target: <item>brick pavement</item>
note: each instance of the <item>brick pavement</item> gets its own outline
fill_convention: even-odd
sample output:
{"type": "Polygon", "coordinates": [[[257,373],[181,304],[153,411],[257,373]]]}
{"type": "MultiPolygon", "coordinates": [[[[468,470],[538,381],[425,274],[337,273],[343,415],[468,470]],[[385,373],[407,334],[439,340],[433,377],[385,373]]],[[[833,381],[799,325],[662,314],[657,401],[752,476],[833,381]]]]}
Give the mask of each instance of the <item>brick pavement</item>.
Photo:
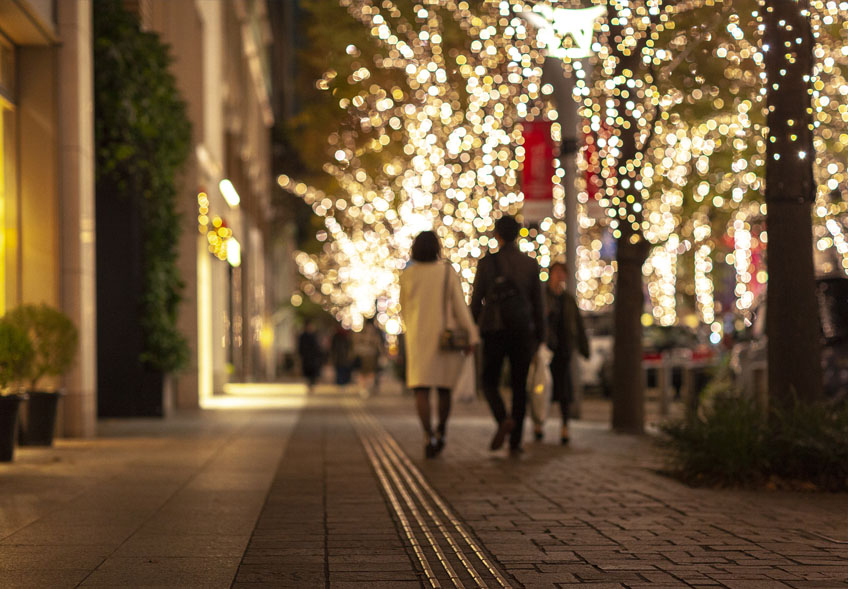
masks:
{"type": "MultiPolygon", "coordinates": [[[[462,517],[507,573],[526,587],[564,587],[588,584],[597,587],[848,587],[848,495],[692,489],[655,473],[662,464],[660,454],[648,438],[610,434],[604,424],[576,423],[571,447],[529,442],[521,459],[510,459],[502,453],[490,453],[486,447],[494,426],[479,407],[458,407],[444,455],[434,462],[419,459],[421,441],[413,417],[392,402],[374,400],[369,407],[421,467],[425,476],[462,517]]],[[[557,423],[548,423],[548,440],[555,440],[557,423]]]]}
{"type": "MultiPolygon", "coordinates": [[[[164,422],[136,421],[106,427],[119,435],[91,441],[60,441],[54,449],[25,449],[14,464],[0,466],[0,587],[148,586],[201,587],[445,587],[456,586],[597,587],[848,587],[848,495],[691,489],[655,473],[661,457],[648,438],[609,434],[605,422],[575,422],[570,449],[555,444],[557,423],[548,423],[549,442],[526,444],[527,451],[519,460],[486,450],[493,426],[482,403],[456,404],[444,455],[430,462],[422,458],[423,445],[410,397],[386,396],[363,401],[352,395],[318,394],[305,403],[284,403],[263,411],[208,412],[164,422]]],[[[605,420],[604,403],[593,403],[583,414],[605,420]]]]}
{"type": "MultiPolygon", "coordinates": [[[[519,460],[486,450],[493,425],[481,404],[457,405],[444,455],[432,462],[422,459],[423,446],[410,398],[380,397],[366,401],[363,408],[379,422],[373,431],[352,424],[359,410],[341,407],[344,399],[328,397],[309,405],[293,433],[265,507],[239,569],[235,586],[319,586],[322,579],[332,587],[452,586],[451,576],[465,587],[500,585],[479,561],[474,561],[480,581],[475,583],[442,535],[433,514],[421,516],[428,531],[416,523],[412,507],[422,514],[431,510],[446,523],[453,514],[508,586],[543,587],[831,587],[848,586],[848,499],[843,495],[691,489],[656,473],[662,464],[660,453],[648,438],[610,434],[603,423],[574,423],[572,447],[567,448],[548,442],[526,444],[526,452],[519,460]],[[423,478],[444,501],[448,516],[425,497],[413,498],[396,513],[391,507],[362,446],[369,435],[391,451],[391,439],[379,437],[384,427],[423,478]],[[439,555],[428,545],[431,534],[451,570],[440,566],[439,555]],[[406,536],[407,525],[418,537],[406,536]]],[[[410,469],[408,482],[388,486],[400,504],[401,487],[414,494],[415,474],[410,469]]],[[[547,434],[551,442],[556,438],[556,423],[550,421],[547,434]]],[[[474,549],[463,544],[464,555],[472,555],[474,549]]],[[[387,453],[382,464],[392,467],[387,453]]]]}
{"type": "Polygon", "coordinates": [[[233,587],[242,589],[261,586],[276,587],[321,587],[327,582],[334,587],[421,587],[421,576],[413,564],[409,550],[402,541],[361,444],[346,411],[338,401],[329,400],[325,402],[313,401],[303,412],[282,457],[265,503],[236,575],[233,587]]]}

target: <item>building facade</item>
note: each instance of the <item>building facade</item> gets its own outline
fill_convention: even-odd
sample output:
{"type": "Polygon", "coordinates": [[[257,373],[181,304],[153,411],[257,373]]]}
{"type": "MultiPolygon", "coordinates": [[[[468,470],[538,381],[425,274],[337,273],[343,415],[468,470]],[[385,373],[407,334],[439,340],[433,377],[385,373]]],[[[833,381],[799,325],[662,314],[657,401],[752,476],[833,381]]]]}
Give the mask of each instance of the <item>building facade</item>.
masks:
{"type": "MultiPolygon", "coordinates": [[[[124,6],[138,14],[143,28],[159,35],[170,46],[175,60],[172,68],[193,125],[193,151],[179,185],[179,205],[184,225],[180,246],[180,270],[186,285],[179,326],[191,346],[191,368],[169,379],[165,401],[167,407],[197,408],[222,390],[226,382],[264,380],[275,373],[271,301],[271,197],[270,129],[273,123],[268,52],[271,39],[264,0],[127,0],[124,6]]],[[[80,351],[73,369],[58,383],[66,392],[60,411],[60,435],[94,436],[97,416],[96,255],[92,26],[92,0],[0,0],[0,241],[0,315],[19,304],[45,302],[66,312],[80,329],[80,351]]]]}
{"type": "Polygon", "coordinates": [[[91,5],[89,1],[57,2],[50,0],[23,0],[2,3],[0,14],[0,131],[2,137],[0,179],[0,314],[19,304],[44,302],[67,312],[80,329],[80,352],[75,366],[60,384],[66,392],[61,421],[65,435],[94,436],[96,412],[96,354],[94,276],[94,200],[92,100],[91,5]]]}
{"type": "Polygon", "coordinates": [[[180,266],[186,287],[180,325],[191,346],[191,367],[172,381],[170,405],[182,408],[201,406],[231,381],[263,381],[275,375],[272,320],[271,255],[272,184],[270,138],[274,118],[271,106],[269,49],[272,39],[264,0],[137,0],[134,4],[144,29],[157,33],[170,48],[175,61],[172,68],[193,124],[194,151],[182,179],[180,205],[184,226],[182,235],[180,266]]]}

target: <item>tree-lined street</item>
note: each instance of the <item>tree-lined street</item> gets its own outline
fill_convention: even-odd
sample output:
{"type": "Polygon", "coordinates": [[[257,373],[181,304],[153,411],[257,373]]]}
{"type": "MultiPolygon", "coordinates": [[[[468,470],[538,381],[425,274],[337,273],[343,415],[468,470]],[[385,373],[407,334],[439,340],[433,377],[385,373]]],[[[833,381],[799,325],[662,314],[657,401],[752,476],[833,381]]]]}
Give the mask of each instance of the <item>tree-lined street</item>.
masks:
{"type": "Polygon", "coordinates": [[[848,588],[848,1],[827,0],[0,0],[0,587],[597,587],[848,588]]]}

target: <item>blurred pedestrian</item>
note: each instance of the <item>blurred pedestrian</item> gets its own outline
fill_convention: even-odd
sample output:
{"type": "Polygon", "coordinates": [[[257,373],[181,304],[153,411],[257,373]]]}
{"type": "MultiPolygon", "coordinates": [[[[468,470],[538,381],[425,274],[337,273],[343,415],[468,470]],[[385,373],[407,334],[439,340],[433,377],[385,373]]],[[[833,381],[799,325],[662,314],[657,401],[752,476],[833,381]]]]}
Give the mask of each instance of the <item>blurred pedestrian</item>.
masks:
{"type": "Polygon", "coordinates": [[[477,330],[465,301],[459,277],[449,263],[440,259],[441,246],[435,232],[425,230],[414,239],[411,252],[412,263],[400,275],[400,300],[402,317],[405,325],[406,369],[406,384],[415,393],[417,410],[425,436],[425,457],[432,458],[438,455],[445,445],[446,427],[451,408],[451,391],[457,380],[463,364],[463,351],[470,352],[479,339],[477,330]],[[438,424],[434,433],[431,419],[430,392],[434,387],[438,393],[438,424]]]}
{"type": "Polygon", "coordinates": [[[321,345],[312,320],[306,319],[303,326],[303,330],[299,336],[298,341],[298,353],[300,357],[302,373],[307,381],[308,391],[312,392],[321,372],[324,362],[324,351],[321,345]]]}
{"type": "MultiPolygon", "coordinates": [[[[559,403],[562,419],[560,440],[563,445],[568,444],[570,438],[568,426],[570,415],[570,407],[573,400],[573,383],[571,365],[574,352],[579,352],[584,358],[588,358],[590,354],[589,344],[584,325],[576,300],[567,290],[567,266],[561,262],[556,262],[550,266],[548,283],[545,289],[547,316],[547,345],[553,353],[550,365],[553,388],[552,399],[559,403]]],[[[542,439],[542,424],[534,424],[534,436],[537,441],[542,439]]]]}
{"type": "Polygon", "coordinates": [[[478,264],[471,301],[471,310],[481,332],[483,343],[482,388],[498,425],[490,446],[492,450],[500,449],[508,435],[511,454],[520,454],[527,399],[526,383],[531,360],[539,345],[545,341],[545,318],[543,294],[536,261],[520,252],[516,243],[521,227],[513,216],[504,215],[496,221],[494,229],[499,250],[482,258],[478,264]],[[512,396],[511,416],[508,415],[499,389],[504,359],[509,359],[512,396]]]}
{"type": "Polygon", "coordinates": [[[357,372],[357,379],[361,394],[366,397],[376,393],[377,376],[384,350],[384,343],[382,333],[374,322],[372,317],[365,321],[361,330],[353,335],[354,366],[357,372]]]}
{"type": "Polygon", "coordinates": [[[340,386],[346,385],[351,382],[353,366],[353,353],[350,332],[339,324],[331,339],[330,350],[330,356],[335,370],[336,384],[340,386]]]}

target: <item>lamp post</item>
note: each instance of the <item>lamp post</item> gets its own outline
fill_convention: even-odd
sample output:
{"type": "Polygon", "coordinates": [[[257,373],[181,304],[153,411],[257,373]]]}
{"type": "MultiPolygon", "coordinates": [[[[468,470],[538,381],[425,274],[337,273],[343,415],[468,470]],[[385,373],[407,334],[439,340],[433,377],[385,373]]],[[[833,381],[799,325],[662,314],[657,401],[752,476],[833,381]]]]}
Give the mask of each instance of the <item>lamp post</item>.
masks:
{"type": "MultiPolygon", "coordinates": [[[[604,6],[596,6],[580,9],[557,8],[541,4],[534,7],[532,11],[525,11],[522,15],[536,30],[537,41],[545,48],[546,59],[543,68],[545,81],[554,87],[553,94],[561,130],[560,167],[565,174],[563,179],[566,233],[566,263],[570,274],[566,289],[572,296],[576,296],[577,276],[577,251],[580,230],[577,212],[577,190],[575,182],[577,171],[576,157],[579,147],[578,125],[579,121],[578,106],[573,97],[575,86],[574,72],[581,70],[588,73],[581,60],[593,55],[592,42],[595,21],[607,12],[604,6]],[[571,74],[566,71],[562,60],[568,60],[573,64],[571,74]]],[[[575,356],[572,367],[573,391],[572,413],[575,418],[580,418],[583,390],[575,356]]]]}

